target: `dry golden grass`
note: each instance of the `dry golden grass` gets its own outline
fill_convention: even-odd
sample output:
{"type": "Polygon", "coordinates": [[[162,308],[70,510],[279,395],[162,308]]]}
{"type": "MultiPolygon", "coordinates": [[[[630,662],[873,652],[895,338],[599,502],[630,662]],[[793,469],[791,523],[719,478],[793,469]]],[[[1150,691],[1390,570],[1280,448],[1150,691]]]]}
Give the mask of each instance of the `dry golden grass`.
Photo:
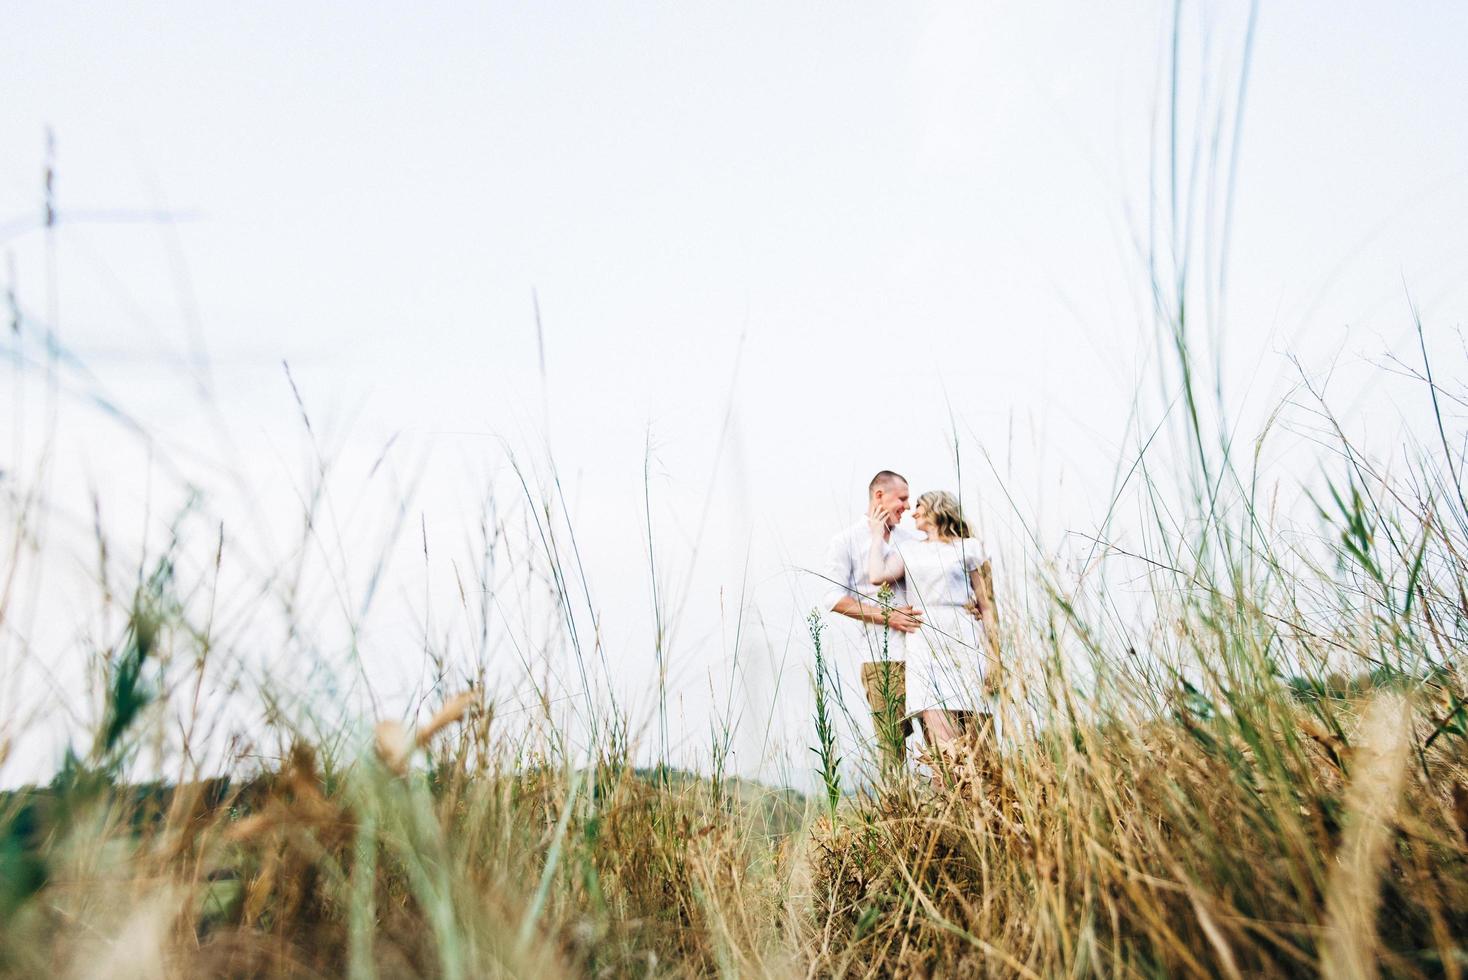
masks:
{"type": "Polygon", "coordinates": [[[970,746],[952,772],[949,789],[931,794],[909,788],[853,810],[845,824],[818,831],[814,920],[823,932],[817,972],[847,975],[1041,976],[1374,975],[1378,962],[1393,975],[1456,975],[1458,944],[1468,928],[1468,877],[1463,874],[1463,832],[1450,807],[1464,760],[1460,747],[1430,752],[1424,770],[1410,763],[1404,750],[1427,719],[1394,692],[1369,701],[1349,780],[1324,750],[1281,731],[1269,734],[1264,751],[1200,739],[1180,724],[1092,732],[1075,742],[1034,745],[1024,754],[998,756],[990,746],[970,746]]]}
{"type": "Polygon", "coordinates": [[[1082,726],[1000,746],[978,735],[947,761],[942,789],[916,777],[843,802],[834,817],[814,805],[792,831],[768,833],[770,808],[789,798],[716,791],[706,780],[639,773],[617,757],[585,771],[499,758],[458,719],[479,709],[459,698],[412,742],[446,741],[423,770],[381,745],[341,772],[323,775],[310,748],[297,745],[280,771],[236,788],[184,787],[166,800],[124,801],[110,792],[76,803],[40,844],[50,878],[5,918],[2,950],[7,975],[171,977],[459,976],[1308,976],[1457,976],[1468,919],[1462,738],[1441,737],[1419,751],[1436,724],[1434,687],[1379,689],[1331,705],[1341,734],[1321,735],[1317,707],[1282,687],[1244,716],[1182,712],[1174,719],[1082,726]]]}
{"type": "MultiPolygon", "coordinates": [[[[716,730],[714,775],[634,768],[633,720],[608,711],[592,745],[574,750],[548,720],[508,736],[480,688],[447,698],[421,728],[381,719],[371,732],[319,730],[314,742],[283,720],[268,686],[258,741],[283,746],[278,766],[244,780],[131,787],[122,776],[143,737],[197,710],[170,702],[151,670],[163,654],[198,671],[182,689],[200,691],[213,645],[174,582],[171,554],[137,583],[124,638],[102,658],[102,705],[85,758],[70,757],[50,787],[0,794],[0,976],[271,977],[935,976],[940,977],[1464,976],[1468,938],[1468,498],[1426,457],[1409,487],[1387,481],[1355,454],[1343,489],[1332,484],[1315,538],[1266,527],[1245,491],[1154,507],[1153,558],[1098,545],[1102,560],[1067,582],[1037,553],[987,607],[997,728],[981,726],[937,767],[885,773],[874,789],[843,793],[835,710],[812,697],[820,798],[720,777],[730,729],[716,730]],[[1134,613],[1122,625],[1107,581],[1124,580],[1134,613]],[[1174,511],[1190,506],[1194,519],[1179,532],[1174,511]]],[[[565,584],[564,569],[538,569],[544,581],[565,584]]]]}

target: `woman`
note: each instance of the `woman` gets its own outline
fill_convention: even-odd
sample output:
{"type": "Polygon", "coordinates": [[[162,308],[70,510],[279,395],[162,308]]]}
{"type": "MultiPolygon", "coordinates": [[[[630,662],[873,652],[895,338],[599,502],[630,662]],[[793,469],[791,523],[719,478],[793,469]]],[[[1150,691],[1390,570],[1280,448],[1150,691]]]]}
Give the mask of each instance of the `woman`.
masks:
{"type": "MultiPolygon", "coordinates": [[[[975,614],[984,591],[980,585],[981,551],[961,513],[956,497],[943,491],[931,491],[920,496],[912,516],[917,529],[927,535],[924,541],[906,543],[898,550],[883,556],[880,535],[873,534],[868,568],[874,586],[905,579],[910,602],[923,611],[922,641],[908,642],[906,685],[908,712],[919,717],[928,743],[938,748],[958,737],[964,722],[973,716],[974,693],[983,689],[984,661],[988,655],[983,626],[975,614]]],[[[873,521],[885,520],[886,514],[874,514],[873,521]]]]}

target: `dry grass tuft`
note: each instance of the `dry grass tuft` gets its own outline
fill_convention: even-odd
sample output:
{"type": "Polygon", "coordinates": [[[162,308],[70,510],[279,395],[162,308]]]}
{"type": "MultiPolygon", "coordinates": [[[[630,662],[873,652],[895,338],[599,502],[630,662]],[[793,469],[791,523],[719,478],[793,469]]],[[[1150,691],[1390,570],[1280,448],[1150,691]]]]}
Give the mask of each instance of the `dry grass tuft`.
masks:
{"type": "Polygon", "coordinates": [[[1410,715],[1404,698],[1394,692],[1382,692],[1367,704],[1356,739],[1358,748],[1352,759],[1350,782],[1343,801],[1345,831],[1328,880],[1321,968],[1326,976],[1370,980],[1378,975],[1375,953],[1377,942],[1375,922],[1379,897],[1379,882],[1394,832],[1396,815],[1409,767],[1410,738],[1407,726],[1410,715]]]}

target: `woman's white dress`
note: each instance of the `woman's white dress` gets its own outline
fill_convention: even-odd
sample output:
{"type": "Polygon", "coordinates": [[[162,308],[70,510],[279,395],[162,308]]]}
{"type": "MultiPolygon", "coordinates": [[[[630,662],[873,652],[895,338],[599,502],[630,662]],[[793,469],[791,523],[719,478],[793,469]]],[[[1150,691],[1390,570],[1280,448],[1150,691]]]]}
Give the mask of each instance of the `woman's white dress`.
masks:
{"type": "Polygon", "coordinates": [[[943,542],[932,539],[904,544],[900,549],[905,567],[908,601],[923,612],[923,627],[917,635],[910,638],[907,646],[906,695],[908,714],[930,709],[973,710],[982,698],[982,686],[987,649],[984,642],[983,625],[966,608],[973,598],[970,573],[981,566],[983,558],[978,540],[967,538],[943,542]]]}

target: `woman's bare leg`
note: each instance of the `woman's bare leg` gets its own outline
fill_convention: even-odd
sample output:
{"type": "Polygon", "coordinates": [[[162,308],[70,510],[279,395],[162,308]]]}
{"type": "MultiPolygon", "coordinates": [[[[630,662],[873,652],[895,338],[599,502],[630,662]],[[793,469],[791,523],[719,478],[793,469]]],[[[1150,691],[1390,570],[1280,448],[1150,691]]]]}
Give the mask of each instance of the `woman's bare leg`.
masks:
{"type": "Polygon", "coordinates": [[[939,749],[954,741],[960,734],[961,730],[952,712],[938,709],[923,710],[919,715],[922,725],[925,739],[932,748],[939,749]]]}
{"type": "Polygon", "coordinates": [[[930,747],[934,765],[932,776],[934,786],[941,789],[944,781],[944,770],[949,761],[947,753],[956,746],[961,736],[976,729],[982,733],[987,733],[987,717],[968,710],[954,711],[931,709],[919,713],[925,739],[930,747]]]}

